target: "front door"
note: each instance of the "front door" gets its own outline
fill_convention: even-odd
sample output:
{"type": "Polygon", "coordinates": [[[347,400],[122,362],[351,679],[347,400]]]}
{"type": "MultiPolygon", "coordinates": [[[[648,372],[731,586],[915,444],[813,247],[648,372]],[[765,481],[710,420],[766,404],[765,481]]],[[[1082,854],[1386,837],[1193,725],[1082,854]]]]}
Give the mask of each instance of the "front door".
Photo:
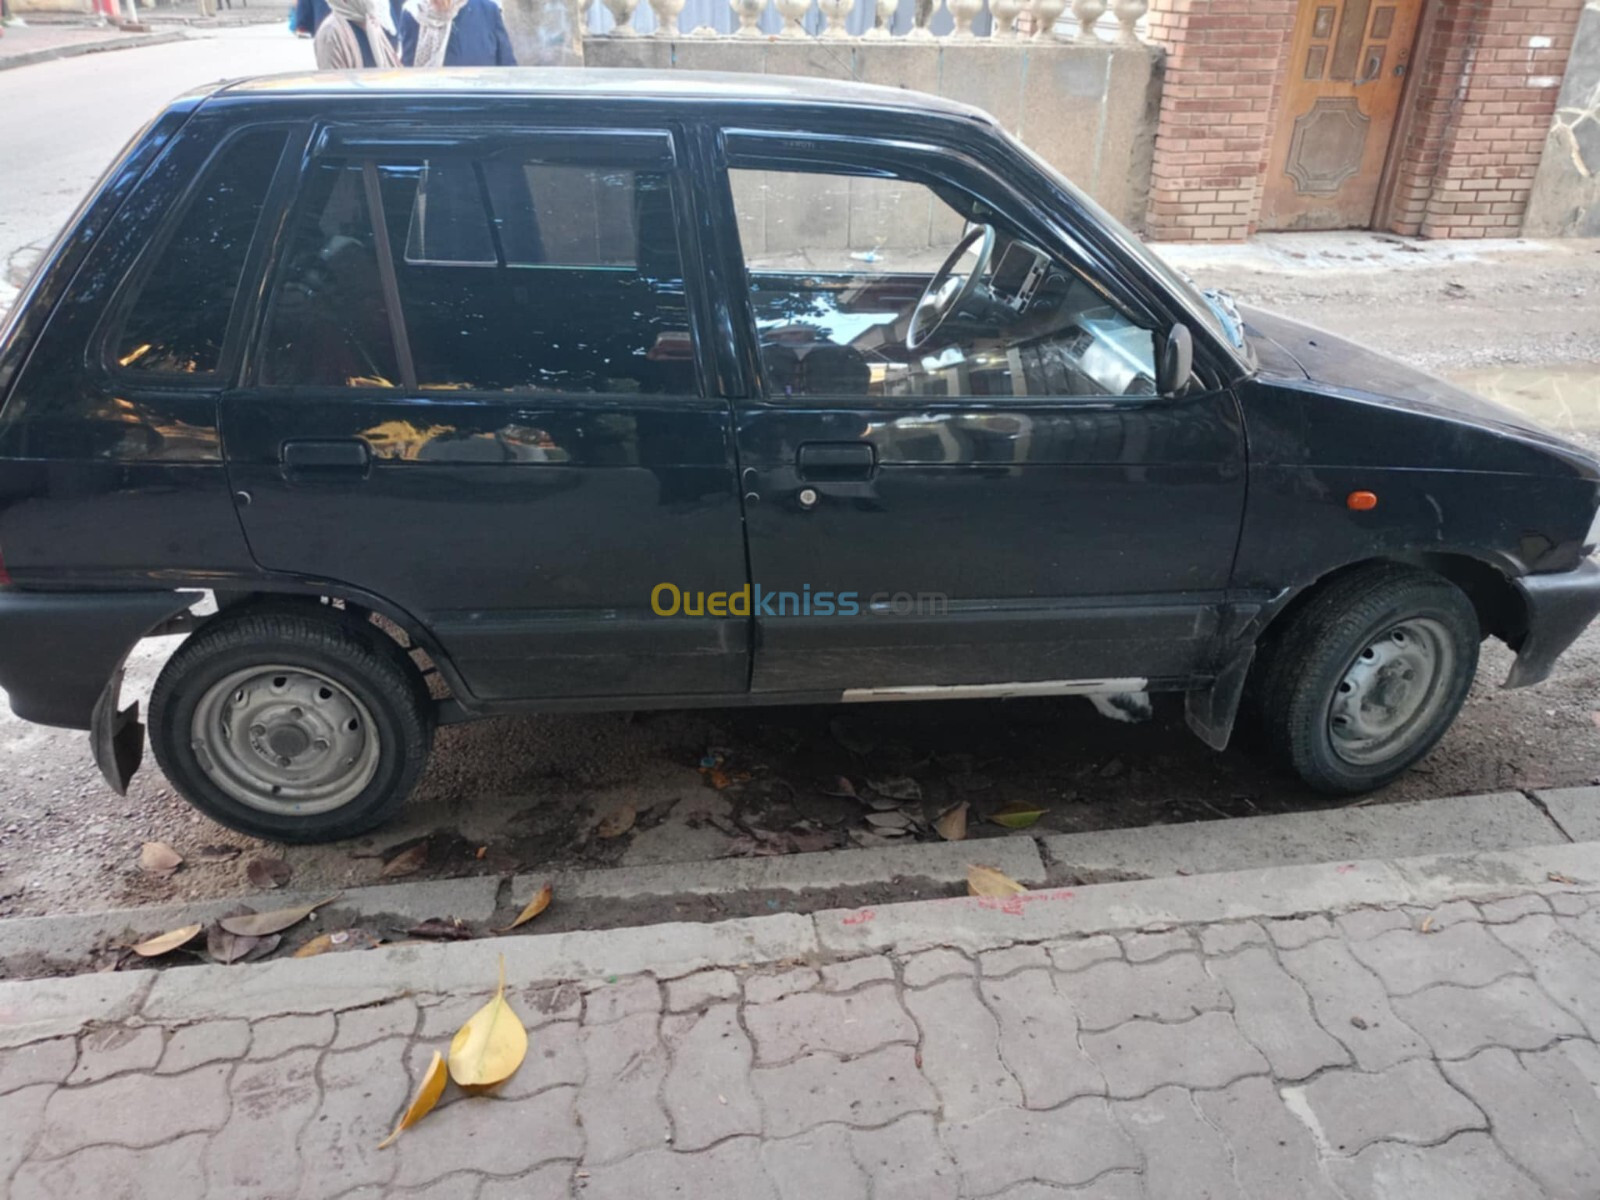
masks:
{"type": "Polygon", "coordinates": [[[1371,226],[1379,186],[1413,49],[1422,0],[1301,0],[1287,67],[1282,103],[1270,155],[1260,223],[1267,230],[1362,228],[1371,226]]]}

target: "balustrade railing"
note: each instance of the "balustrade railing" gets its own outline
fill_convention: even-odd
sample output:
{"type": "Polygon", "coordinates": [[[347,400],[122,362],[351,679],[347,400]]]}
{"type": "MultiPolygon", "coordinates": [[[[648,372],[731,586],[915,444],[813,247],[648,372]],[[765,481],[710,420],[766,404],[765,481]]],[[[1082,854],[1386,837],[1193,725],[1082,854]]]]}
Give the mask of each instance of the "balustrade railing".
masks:
{"type": "Polygon", "coordinates": [[[930,41],[986,40],[1006,43],[1068,41],[1083,45],[1139,45],[1148,0],[1069,0],[1076,31],[1065,36],[1058,29],[1070,5],[1068,0],[920,0],[907,5],[898,0],[724,0],[735,22],[725,31],[705,22],[710,6],[723,0],[648,0],[647,8],[655,19],[643,18],[648,32],[635,27],[635,14],[641,12],[641,0],[591,0],[590,35],[617,37],[756,37],[930,41]],[[938,36],[931,29],[945,7],[952,23],[949,32],[938,36]],[[1109,10],[1113,21],[1102,22],[1109,10]]]}

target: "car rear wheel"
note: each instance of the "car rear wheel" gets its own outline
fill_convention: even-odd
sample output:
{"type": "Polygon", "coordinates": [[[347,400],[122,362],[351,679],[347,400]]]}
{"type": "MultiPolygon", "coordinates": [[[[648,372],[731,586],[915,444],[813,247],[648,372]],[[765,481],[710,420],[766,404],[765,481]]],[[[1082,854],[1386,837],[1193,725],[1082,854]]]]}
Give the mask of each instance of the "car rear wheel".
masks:
{"type": "Polygon", "coordinates": [[[1350,794],[1371,790],[1392,781],[1431,750],[1452,723],[1465,700],[1475,674],[1481,633],[1475,609],[1461,590],[1440,576],[1396,564],[1362,569],[1335,580],[1309,600],[1275,639],[1271,658],[1264,666],[1257,700],[1269,742],[1277,754],[1309,785],[1323,792],[1350,794]]]}
{"type": "Polygon", "coordinates": [[[197,808],[224,825],[258,837],[285,842],[317,842],[349,837],[369,830],[396,815],[418,779],[430,748],[432,729],[429,701],[418,672],[397,645],[372,625],[333,610],[308,613],[269,611],[216,618],[184,643],[162,671],[151,698],[150,737],[156,759],[179,792],[197,808]]]}

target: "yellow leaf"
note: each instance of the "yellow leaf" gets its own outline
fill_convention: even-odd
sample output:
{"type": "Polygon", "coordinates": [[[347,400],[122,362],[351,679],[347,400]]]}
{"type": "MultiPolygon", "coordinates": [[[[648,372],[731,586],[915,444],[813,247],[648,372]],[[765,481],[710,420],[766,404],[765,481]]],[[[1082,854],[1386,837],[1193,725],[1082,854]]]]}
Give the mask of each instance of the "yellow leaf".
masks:
{"type": "Polygon", "coordinates": [[[550,905],[553,895],[552,886],[547,882],[534,896],[527,905],[510,924],[495,931],[506,932],[519,926],[531,920],[541,914],[550,905]]]}
{"type": "Polygon", "coordinates": [[[397,1139],[400,1133],[420,1120],[434,1108],[444,1089],[448,1075],[442,1055],[436,1050],[428,1067],[409,1106],[392,1133],[379,1145],[379,1149],[385,1149],[397,1139]]]}
{"type": "Polygon", "coordinates": [[[197,936],[203,927],[200,923],[170,931],[139,943],[131,947],[134,953],[142,957],[156,957],[167,953],[184,945],[197,936]]]}
{"type": "Polygon", "coordinates": [[[491,1087],[504,1081],[518,1069],[527,1054],[528,1038],[525,1028],[504,998],[504,956],[500,960],[500,982],[494,998],[474,1014],[452,1039],[449,1052],[449,1074],[459,1086],[482,1088],[491,1087]]]}
{"type": "Polygon", "coordinates": [[[1028,828],[1034,824],[1048,811],[1040,806],[1018,801],[1007,805],[992,814],[990,820],[1007,828],[1017,830],[1028,828]]]}
{"type": "Polygon", "coordinates": [[[963,801],[943,814],[934,825],[942,839],[951,841],[964,840],[967,835],[967,813],[970,806],[968,802],[963,801]]]}
{"type": "Polygon", "coordinates": [[[992,868],[970,864],[967,877],[969,894],[982,897],[1002,897],[1024,893],[1027,889],[1001,872],[992,868]]]}

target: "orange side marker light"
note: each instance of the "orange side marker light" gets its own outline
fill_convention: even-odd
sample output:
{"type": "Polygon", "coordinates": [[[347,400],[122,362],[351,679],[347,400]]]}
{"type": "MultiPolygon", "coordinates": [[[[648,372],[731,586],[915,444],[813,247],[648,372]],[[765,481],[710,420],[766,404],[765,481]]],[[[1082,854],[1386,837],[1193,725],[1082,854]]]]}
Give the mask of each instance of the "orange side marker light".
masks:
{"type": "Polygon", "coordinates": [[[1369,511],[1377,507],[1378,499],[1374,492],[1363,490],[1349,492],[1346,502],[1349,509],[1353,511],[1369,511]]]}

